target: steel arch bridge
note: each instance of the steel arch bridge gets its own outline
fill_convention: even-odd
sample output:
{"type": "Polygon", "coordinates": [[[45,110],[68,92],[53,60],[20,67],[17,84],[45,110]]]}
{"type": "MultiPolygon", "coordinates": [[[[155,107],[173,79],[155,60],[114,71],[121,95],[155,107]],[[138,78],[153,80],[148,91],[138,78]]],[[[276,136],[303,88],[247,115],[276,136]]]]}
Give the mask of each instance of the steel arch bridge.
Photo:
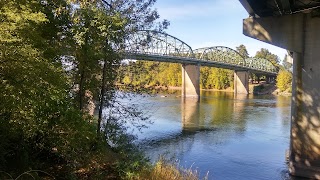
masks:
{"type": "Polygon", "coordinates": [[[177,38],[163,32],[147,30],[141,30],[132,35],[125,41],[124,48],[122,51],[124,59],[145,60],[150,61],[169,62],[185,64],[195,64],[203,66],[208,66],[229,69],[233,70],[248,71],[259,74],[268,75],[276,75],[279,69],[266,59],[256,58],[245,58],[238,53],[237,51],[227,47],[222,46],[206,47],[193,50],[188,44],[177,38]]]}

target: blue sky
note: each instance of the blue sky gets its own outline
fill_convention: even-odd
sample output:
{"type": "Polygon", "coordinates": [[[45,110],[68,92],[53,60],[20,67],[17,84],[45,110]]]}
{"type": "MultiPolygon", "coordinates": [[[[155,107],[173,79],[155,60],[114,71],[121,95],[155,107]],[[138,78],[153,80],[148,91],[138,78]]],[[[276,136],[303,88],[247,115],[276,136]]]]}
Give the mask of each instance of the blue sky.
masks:
{"type": "Polygon", "coordinates": [[[286,50],[277,47],[245,36],[242,33],[242,23],[243,19],[247,18],[248,14],[239,1],[240,0],[158,0],[155,6],[159,13],[161,19],[166,19],[170,21],[170,25],[166,32],[171,35],[176,37],[188,44],[194,49],[202,47],[219,46],[226,46],[234,49],[242,43],[246,46],[250,56],[254,56],[256,52],[262,48],[266,48],[271,52],[279,56],[281,61],[286,53],[286,50]]]}

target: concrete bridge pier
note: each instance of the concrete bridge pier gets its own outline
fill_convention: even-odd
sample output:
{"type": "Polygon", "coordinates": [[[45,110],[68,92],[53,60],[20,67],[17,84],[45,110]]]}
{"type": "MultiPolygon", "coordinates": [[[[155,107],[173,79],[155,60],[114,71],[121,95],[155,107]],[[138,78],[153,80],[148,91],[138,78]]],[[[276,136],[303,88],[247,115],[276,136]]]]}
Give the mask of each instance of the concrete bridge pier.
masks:
{"type": "MultiPolygon", "coordinates": [[[[290,173],[297,176],[320,179],[320,91],[320,61],[316,61],[312,58],[306,58],[300,53],[294,53],[293,78],[293,85],[291,115],[291,139],[290,144],[289,167],[290,173]]],[[[316,49],[313,49],[315,53],[320,46],[316,49]]],[[[320,36],[316,37],[320,39],[320,36]]]]}
{"type": "Polygon", "coordinates": [[[235,71],[234,74],[234,93],[237,94],[249,94],[249,73],[246,71],[235,71]]]}
{"type": "Polygon", "coordinates": [[[289,165],[289,170],[292,175],[316,179],[320,179],[320,82],[320,23],[320,18],[309,14],[300,13],[296,14],[278,17],[256,18],[249,18],[244,20],[244,34],[249,36],[289,50],[293,52],[293,81],[292,92],[291,115],[291,129],[290,142],[289,165]]]}
{"type": "Polygon", "coordinates": [[[182,97],[200,98],[200,65],[194,65],[186,64],[182,64],[182,97]]]}

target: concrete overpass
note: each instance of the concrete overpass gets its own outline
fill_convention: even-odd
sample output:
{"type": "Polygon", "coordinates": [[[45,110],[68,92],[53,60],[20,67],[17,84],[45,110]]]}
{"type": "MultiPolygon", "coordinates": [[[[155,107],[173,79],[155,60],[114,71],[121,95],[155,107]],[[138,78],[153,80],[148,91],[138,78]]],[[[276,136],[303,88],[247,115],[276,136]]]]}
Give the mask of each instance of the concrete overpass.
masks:
{"type": "Polygon", "coordinates": [[[147,30],[141,30],[128,37],[122,50],[124,59],[144,60],[148,61],[169,62],[178,63],[182,64],[182,97],[194,97],[198,98],[200,94],[200,66],[206,66],[215,67],[234,70],[234,84],[235,94],[248,94],[249,90],[249,85],[248,72],[250,72],[261,75],[266,75],[267,79],[274,78],[278,72],[278,68],[269,61],[265,59],[257,58],[244,58],[236,51],[230,48],[222,46],[206,47],[193,50],[189,45],[177,38],[163,32],[147,30]]]}
{"type": "Polygon", "coordinates": [[[292,97],[291,120],[290,152],[289,159],[289,170],[292,175],[316,179],[320,179],[320,17],[320,1],[316,0],[239,0],[250,16],[243,21],[243,32],[245,35],[270,44],[284,48],[292,52],[293,58],[293,83],[292,87],[293,93],[292,97]]]}

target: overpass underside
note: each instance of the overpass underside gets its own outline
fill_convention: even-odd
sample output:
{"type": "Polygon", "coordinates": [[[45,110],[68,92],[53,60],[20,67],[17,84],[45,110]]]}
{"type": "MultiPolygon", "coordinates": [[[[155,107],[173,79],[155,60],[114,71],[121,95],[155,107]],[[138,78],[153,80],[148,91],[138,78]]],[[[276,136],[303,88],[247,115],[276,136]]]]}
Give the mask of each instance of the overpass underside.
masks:
{"type": "MultiPolygon", "coordinates": [[[[286,3],[281,3],[278,1],[268,1],[269,5],[273,3],[278,5],[274,13],[271,8],[266,6],[264,11],[260,10],[261,7],[268,4],[255,2],[248,0],[240,0],[243,5],[251,16],[243,21],[243,33],[248,36],[286,49],[292,52],[293,56],[293,75],[291,115],[291,130],[290,143],[289,170],[292,175],[317,179],[320,179],[320,24],[319,11],[317,6],[320,5],[319,1],[310,1],[309,7],[295,7],[297,1],[281,1],[286,3]],[[298,8],[303,8],[295,11],[298,8]]],[[[299,2],[308,2],[303,0],[299,2]]]]}

